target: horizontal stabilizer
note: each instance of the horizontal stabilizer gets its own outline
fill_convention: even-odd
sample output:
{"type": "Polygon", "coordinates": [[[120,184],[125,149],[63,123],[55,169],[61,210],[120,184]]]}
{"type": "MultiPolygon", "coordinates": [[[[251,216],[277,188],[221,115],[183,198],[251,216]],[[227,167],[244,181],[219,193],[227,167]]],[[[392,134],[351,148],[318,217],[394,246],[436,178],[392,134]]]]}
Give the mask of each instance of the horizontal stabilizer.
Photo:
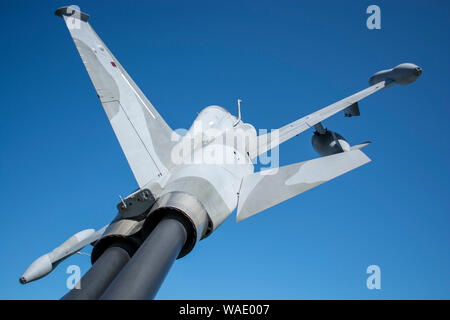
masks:
{"type": "Polygon", "coordinates": [[[361,144],[356,149],[291,165],[255,173],[249,175],[244,177],[240,191],[237,213],[237,222],[245,219],[255,214],[291,198],[297,195],[359,167],[371,161],[363,152],[358,149],[366,145],[361,144]]]}

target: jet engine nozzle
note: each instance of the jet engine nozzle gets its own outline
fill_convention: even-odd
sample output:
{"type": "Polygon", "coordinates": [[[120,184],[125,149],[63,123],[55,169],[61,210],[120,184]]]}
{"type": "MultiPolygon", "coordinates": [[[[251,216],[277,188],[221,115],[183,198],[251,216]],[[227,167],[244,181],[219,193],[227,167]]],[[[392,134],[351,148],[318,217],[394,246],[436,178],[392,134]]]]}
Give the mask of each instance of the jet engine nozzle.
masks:
{"type": "Polygon", "coordinates": [[[394,68],[380,71],[371,76],[368,84],[373,85],[382,81],[391,81],[400,85],[406,85],[411,83],[415,81],[422,73],[422,69],[418,66],[414,64],[410,63],[402,63],[394,68]]]}
{"type": "Polygon", "coordinates": [[[179,254],[178,259],[189,253],[194,247],[197,242],[211,232],[211,227],[207,212],[197,198],[189,194],[182,192],[174,191],[161,196],[157,201],[145,221],[143,228],[145,233],[149,234],[164,217],[173,217],[180,221],[184,225],[187,232],[187,238],[185,243],[179,254]]]}
{"type": "Polygon", "coordinates": [[[350,146],[348,142],[338,133],[328,130],[324,133],[314,132],[311,142],[314,149],[320,156],[327,156],[343,152],[350,150],[350,146]]]}

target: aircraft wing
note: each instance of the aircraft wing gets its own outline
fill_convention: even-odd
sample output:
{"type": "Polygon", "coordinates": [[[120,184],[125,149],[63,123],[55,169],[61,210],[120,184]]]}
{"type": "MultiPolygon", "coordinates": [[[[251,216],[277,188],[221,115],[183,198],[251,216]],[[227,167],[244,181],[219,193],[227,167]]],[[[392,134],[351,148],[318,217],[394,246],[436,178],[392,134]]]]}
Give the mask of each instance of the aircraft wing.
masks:
{"type": "Polygon", "coordinates": [[[170,151],[173,144],[172,135],[176,135],[141,91],[118,61],[88,23],[89,16],[72,7],[63,7],[55,11],[55,15],[63,18],[67,26],[106,113],[140,188],[154,178],[163,175],[172,164],[170,157],[170,151]]]}
{"type": "Polygon", "coordinates": [[[320,122],[345,109],[361,100],[378,91],[391,85],[391,82],[387,81],[382,81],[328,106],[284,126],[274,131],[257,137],[257,152],[253,151],[251,154],[255,157],[275,147],[312,127],[320,122]]]}
{"type": "Polygon", "coordinates": [[[237,222],[246,219],[255,214],[282,202],[319,185],[357,168],[371,161],[360,149],[369,143],[353,146],[350,151],[340,153],[295,164],[263,171],[247,175],[243,179],[239,193],[238,207],[237,212],[237,222]]]}

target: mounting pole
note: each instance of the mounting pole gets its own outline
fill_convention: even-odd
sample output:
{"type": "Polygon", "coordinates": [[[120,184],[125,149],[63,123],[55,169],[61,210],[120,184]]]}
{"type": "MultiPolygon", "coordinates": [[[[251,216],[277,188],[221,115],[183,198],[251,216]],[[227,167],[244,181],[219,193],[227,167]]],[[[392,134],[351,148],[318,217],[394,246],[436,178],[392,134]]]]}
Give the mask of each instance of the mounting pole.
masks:
{"type": "Polygon", "coordinates": [[[314,127],[319,134],[325,134],[327,133],[327,129],[323,127],[322,123],[320,122],[316,124],[315,123],[314,127]]]}

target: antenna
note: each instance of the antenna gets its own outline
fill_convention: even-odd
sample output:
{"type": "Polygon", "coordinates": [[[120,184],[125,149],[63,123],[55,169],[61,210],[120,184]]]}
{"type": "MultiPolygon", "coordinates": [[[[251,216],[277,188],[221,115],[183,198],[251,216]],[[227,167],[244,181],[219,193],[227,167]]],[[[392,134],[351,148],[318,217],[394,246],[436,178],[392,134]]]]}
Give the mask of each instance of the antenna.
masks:
{"type": "Polygon", "coordinates": [[[238,118],[236,122],[235,122],[233,126],[236,126],[241,120],[241,110],[240,105],[242,101],[243,100],[239,99],[237,100],[238,106],[238,118]]]}
{"type": "Polygon", "coordinates": [[[123,206],[123,209],[127,209],[127,206],[121,195],[119,195],[119,197],[123,206]]]}

